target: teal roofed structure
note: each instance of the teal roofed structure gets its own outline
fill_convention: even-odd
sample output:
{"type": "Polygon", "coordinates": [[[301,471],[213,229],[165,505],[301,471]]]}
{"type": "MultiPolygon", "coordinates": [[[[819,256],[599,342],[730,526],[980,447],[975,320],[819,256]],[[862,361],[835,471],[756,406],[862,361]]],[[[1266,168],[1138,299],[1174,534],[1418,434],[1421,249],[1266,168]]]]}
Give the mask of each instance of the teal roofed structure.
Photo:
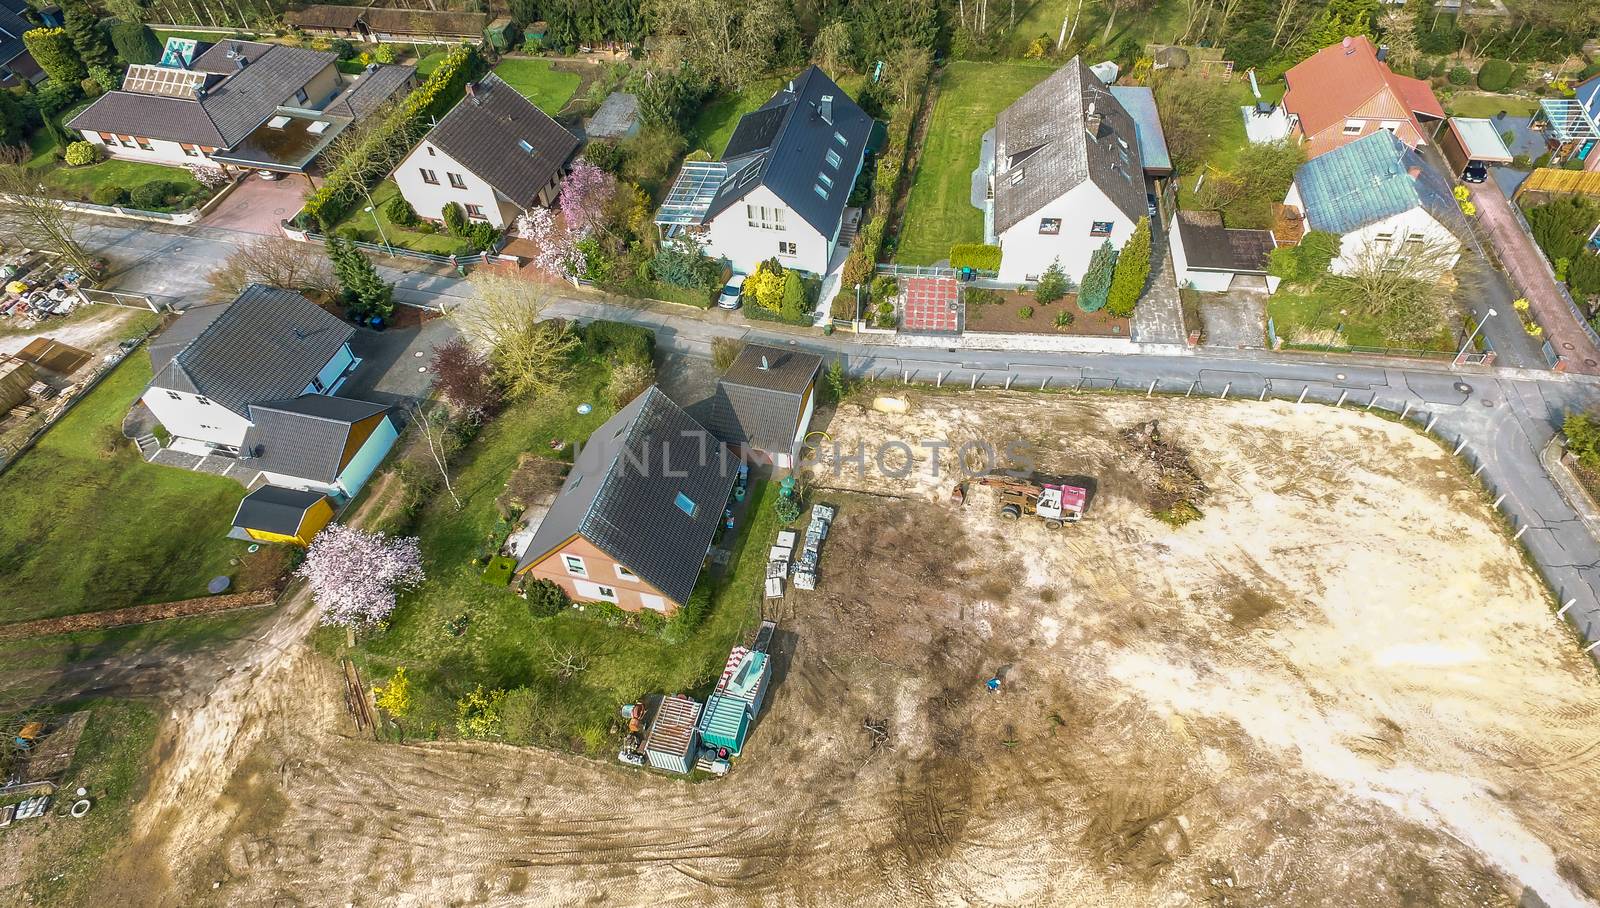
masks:
{"type": "Polygon", "coordinates": [[[731,653],[716,690],[717,694],[732,698],[745,704],[752,720],[758,717],[766,692],[769,675],[768,655],[764,652],[747,650],[743,647],[736,647],[731,653]]]}
{"type": "Polygon", "coordinates": [[[744,701],[724,694],[712,694],[701,717],[699,732],[702,744],[706,746],[725,748],[734,756],[740,753],[750,730],[751,716],[744,701]]]}
{"type": "Polygon", "coordinates": [[[1449,181],[1389,131],[1382,130],[1308,161],[1296,173],[1295,182],[1310,228],[1342,235],[1421,206],[1446,226],[1455,223],[1459,216],[1449,181]]]}
{"type": "Polygon", "coordinates": [[[1139,155],[1145,174],[1156,177],[1169,175],[1173,170],[1169,150],[1165,139],[1152,89],[1146,86],[1112,85],[1109,89],[1113,97],[1122,105],[1134,122],[1139,155]]]}

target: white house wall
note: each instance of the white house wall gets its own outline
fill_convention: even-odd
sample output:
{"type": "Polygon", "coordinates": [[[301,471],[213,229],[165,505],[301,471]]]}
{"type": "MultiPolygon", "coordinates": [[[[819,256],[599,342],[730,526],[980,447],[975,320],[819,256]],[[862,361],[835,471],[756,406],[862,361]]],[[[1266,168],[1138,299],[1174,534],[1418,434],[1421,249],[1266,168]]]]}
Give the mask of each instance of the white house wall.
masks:
{"type": "Polygon", "coordinates": [[[1076,283],[1081,283],[1093,253],[1108,238],[1090,236],[1093,222],[1112,222],[1110,239],[1114,248],[1120,249],[1132,235],[1136,224],[1091,181],[1087,180],[1023,219],[998,236],[1003,255],[998,280],[1007,283],[1034,283],[1058,256],[1063,270],[1076,283]],[[1053,235],[1039,233],[1040,223],[1045,218],[1060,218],[1060,233],[1053,235]]]}
{"type": "Polygon", "coordinates": [[[818,275],[826,274],[832,237],[825,237],[765,186],[758,186],[718,215],[700,237],[707,254],[728,259],[734,270],[750,275],[761,261],[774,257],[787,268],[795,268],[818,275]],[[746,206],[762,206],[783,209],[783,231],[750,225],[746,206]],[[796,252],[792,255],[780,254],[780,242],[794,243],[796,252]]]}
{"type": "Polygon", "coordinates": [[[158,388],[148,388],[141,398],[169,434],[175,437],[193,439],[210,444],[237,448],[241,446],[250,423],[242,416],[215,402],[202,404],[198,395],[158,388]]]}
{"type": "MultiPolygon", "coordinates": [[[[1452,250],[1447,264],[1452,268],[1459,258],[1460,241],[1427,211],[1418,207],[1342,235],[1339,256],[1330,264],[1330,271],[1340,274],[1348,273],[1357,267],[1369,247],[1382,247],[1386,243],[1379,237],[1384,234],[1392,235],[1382,252],[1399,255],[1408,236],[1422,236],[1427,244],[1437,244],[1452,250]]],[[[1318,229],[1314,221],[1309,221],[1311,229],[1318,229]]]]}
{"type": "MultiPolygon", "coordinates": [[[[108,144],[107,138],[110,134],[103,134],[86,129],[82,134],[84,139],[98,146],[104,155],[118,159],[177,166],[199,164],[218,166],[203,153],[187,154],[180,143],[166,140],[146,139],[146,143],[152,146],[150,151],[139,147],[127,147],[121,144],[108,144]]],[[[198,151],[197,146],[190,146],[198,151]]]]}
{"type": "MultiPolygon", "coordinates": [[[[421,217],[436,221],[442,220],[442,211],[447,202],[456,202],[465,210],[467,205],[479,205],[485,220],[498,228],[505,228],[520,212],[516,205],[504,202],[491,186],[430,142],[424,140],[411,152],[394,172],[394,179],[402,194],[421,217]],[[461,176],[466,188],[460,189],[452,186],[449,177],[452,172],[461,176]],[[421,169],[432,171],[438,181],[436,185],[424,181],[421,169]]],[[[514,148],[506,153],[517,153],[514,148]]]]}

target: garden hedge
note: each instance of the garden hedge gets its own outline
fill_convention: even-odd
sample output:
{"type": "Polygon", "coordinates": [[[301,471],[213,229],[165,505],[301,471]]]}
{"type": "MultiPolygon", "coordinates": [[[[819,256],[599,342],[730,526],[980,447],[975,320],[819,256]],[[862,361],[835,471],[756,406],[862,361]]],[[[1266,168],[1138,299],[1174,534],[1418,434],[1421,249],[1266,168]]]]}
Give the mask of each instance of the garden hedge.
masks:
{"type": "Polygon", "coordinates": [[[1002,260],[1001,247],[974,243],[959,243],[951,246],[949,258],[951,267],[955,269],[970,268],[983,271],[998,271],[1002,260]]]}
{"type": "Polygon", "coordinates": [[[1513,73],[1513,66],[1505,60],[1491,59],[1484,63],[1477,75],[1477,84],[1480,89],[1491,92],[1499,92],[1504,90],[1509,86],[1513,73]]]}
{"type": "Polygon", "coordinates": [[[451,49],[427,80],[370,132],[359,147],[347,156],[326,176],[324,184],[307,199],[300,218],[305,226],[320,225],[325,232],[338,221],[354,202],[363,185],[370,186],[387,176],[387,168],[379,165],[387,157],[377,152],[398,146],[410,148],[427,132],[433,117],[442,116],[463,96],[466,84],[480,76],[485,62],[474,46],[462,44],[451,49]]]}

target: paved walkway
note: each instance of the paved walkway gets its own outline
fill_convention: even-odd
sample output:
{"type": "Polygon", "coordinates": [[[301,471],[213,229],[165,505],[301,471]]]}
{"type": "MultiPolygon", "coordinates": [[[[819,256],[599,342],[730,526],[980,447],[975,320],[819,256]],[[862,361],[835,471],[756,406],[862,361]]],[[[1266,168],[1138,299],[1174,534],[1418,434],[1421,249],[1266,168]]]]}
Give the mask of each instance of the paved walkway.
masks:
{"type": "Polygon", "coordinates": [[[1132,337],[1141,343],[1182,344],[1186,342],[1181,301],[1176,283],[1174,267],[1164,232],[1159,226],[1152,225],[1152,254],[1159,257],[1159,262],[1146,293],[1136,307],[1132,321],[1132,337]]]}
{"type": "Polygon", "coordinates": [[[1533,314],[1558,354],[1565,358],[1570,371],[1600,374],[1600,352],[1557,287],[1553,274],[1533,240],[1518,222],[1509,202],[1493,181],[1479,184],[1468,184],[1478,212],[1479,223],[1488,234],[1502,265],[1511,276],[1515,285],[1530,302],[1533,314]]]}

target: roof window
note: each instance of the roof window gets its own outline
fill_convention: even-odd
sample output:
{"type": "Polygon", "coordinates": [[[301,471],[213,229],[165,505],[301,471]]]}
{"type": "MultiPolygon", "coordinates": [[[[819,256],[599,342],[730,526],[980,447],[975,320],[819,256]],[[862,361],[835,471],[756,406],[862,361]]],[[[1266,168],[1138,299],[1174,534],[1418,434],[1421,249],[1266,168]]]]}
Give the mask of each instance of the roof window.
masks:
{"type": "Polygon", "coordinates": [[[848,141],[842,133],[836,132],[835,131],[834,136],[835,141],[842,146],[848,147],[848,141]]]}
{"type": "Polygon", "coordinates": [[[824,185],[830,188],[833,186],[833,181],[826,173],[818,173],[818,181],[824,185]]]}
{"type": "Polygon", "coordinates": [[[678,492],[675,499],[675,504],[678,509],[690,517],[694,517],[697,509],[696,503],[684,493],[678,492]]]}
{"type": "Polygon", "coordinates": [[[813,187],[815,193],[820,197],[825,200],[828,198],[829,194],[828,190],[819,184],[813,187]]]}
{"type": "Polygon", "coordinates": [[[842,158],[836,151],[829,149],[825,155],[828,166],[837,169],[842,164],[842,158]]]}
{"type": "Polygon", "coordinates": [[[521,150],[526,153],[531,154],[533,153],[533,147],[527,140],[519,140],[518,145],[521,150]]]}

